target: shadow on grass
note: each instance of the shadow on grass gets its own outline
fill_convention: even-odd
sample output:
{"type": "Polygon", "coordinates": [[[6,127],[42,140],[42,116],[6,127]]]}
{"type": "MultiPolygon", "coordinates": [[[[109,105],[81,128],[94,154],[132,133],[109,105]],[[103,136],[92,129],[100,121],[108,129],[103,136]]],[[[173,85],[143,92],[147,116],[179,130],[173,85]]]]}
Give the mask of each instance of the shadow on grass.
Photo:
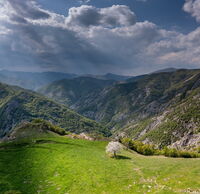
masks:
{"type": "Polygon", "coordinates": [[[48,161],[48,165],[54,161],[53,157],[50,157],[50,155],[53,156],[50,151],[57,150],[57,147],[53,146],[48,147],[48,146],[44,144],[62,144],[67,146],[65,147],[78,146],[83,146],[78,144],[77,145],[70,142],[62,142],[54,140],[41,140],[14,142],[7,143],[0,145],[0,194],[3,194],[7,192],[14,193],[19,193],[24,194],[28,193],[29,194],[33,194],[37,193],[41,190],[40,186],[43,185],[44,189],[45,189],[47,183],[43,183],[45,177],[52,176],[51,171],[49,171],[46,161],[48,161]],[[35,147],[37,149],[31,149],[35,147]],[[13,192],[14,189],[17,192],[13,192]]]}
{"type": "Polygon", "coordinates": [[[45,143],[52,144],[57,144],[70,145],[80,146],[83,147],[81,145],[67,142],[62,142],[54,140],[44,140],[40,139],[42,140],[36,140],[35,143],[38,144],[47,144],[45,143]]]}
{"type": "Polygon", "coordinates": [[[29,139],[30,140],[28,140],[24,142],[22,141],[23,142],[17,141],[15,143],[15,141],[7,143],[0,145],[0,151],[4,151],[10,149],[16,149],[30,146],[31,147],[35,147],[40,144],[57,144],[68,145],[82,147],[82,145],[71,143],[66,142],[62,142],[54,140],[42,140],[44,139],[39,140],[35,140],[33,141],[29,139]]]}
{"type": "Polygon", "coordinates": [[[27,141],[11,142],[0,144],[0,194],[9,193],[17,193],[26,194],[24,193],[33,194],[37,193],[41,190],[40,185],[43,185],[44,189],[46,184],[42,182],[45,178],[43,177],[49,176],[49,172],[47,167],[46,160],[49,161],[54,161],[52,156],[57,150],[57,146],[45,145],[48,144],[64,144],[62,145],[70,148],[74,146],[77,147],[83,146],[72,142],[65,142],[54,140],[46,140],[40,139],[42,140],[33,140],[27,141]],[[31,149],[35,147],[37,149],[31,149]],[[12,192],[15,190],[17,192],[12,192]]]}
{"type": "Polygon", "coordinates": [[[114,158],[120,160],[130,160],[131,158],[126,156],[118,155],[114,158]]]}

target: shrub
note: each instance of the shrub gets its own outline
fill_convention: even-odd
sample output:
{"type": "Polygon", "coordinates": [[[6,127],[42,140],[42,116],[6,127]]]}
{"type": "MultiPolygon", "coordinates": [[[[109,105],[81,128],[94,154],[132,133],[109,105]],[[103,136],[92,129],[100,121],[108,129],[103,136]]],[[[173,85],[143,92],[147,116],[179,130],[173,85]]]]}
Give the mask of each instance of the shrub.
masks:
{"type": "Polygon", "coordinates": [[[175,157],[190,158],[195,158],[200,157],[197,155],[199,154],[191,151],[185,151],[177,150],[173,148],[174,149],[170,149],[166,147],[163,149],[163,155],[164,155],[168,157],[175,157]]]}
{"type": "MultiPolygon", "coordinates": [[[[152,145],[145,144],[139,141],[134,141],[129,138],[124,138],[119,141],[128,148],[135,151],[140,154],[145,155],[163,155],[167,157],[176,157],[191,158],[195,158],[200,157],[200,156],[198,153],[189,151],[181,151],[174,148],[171,148],[165,147],[161,150],[157,149],[152,145]]],[[[199,150],[197,151],[200,151],[200,147],[199,150]]]]}
{"type": "Polygon", "coordinates": [[[182,151],[180,151],[179,154],[180,157],[187,158],[197,158],[198,156],[198,154],[194,152],[182,151]]]}
{"type": "Polygon", "coordinates": [[[179,157],[179,154],[177,150],[175,149],[170,149],[166,147],[165,147],[163,151],[163,155],[167,157],[179,157]]]}
{"type": "Polygon", "coordinates": [[[124,138],[119,140],[122,144],[128,148],[130,148],[131,147],[130,142],[131,144],[131,139],[129,138],[124,138]]]}
{"type": "Polygon", "coordinates": [[[40,127],[47,130],[57,133],[61,135],[65,135],[67,134],[65,130],[62,128],[52,124],[52,123],[49,122],[42,119],[36,118],[38,119],[35,119],[31,122],[34,124],[39,125],[39,127],[40,127]]]}
{"type": "Polygon", "coordinates": [[[126,146],[126,147],[139,153],[145,155],[153,155],[157,153],[159,152],[153,147],[155,146],[151,145],[143,144],[142,142],[138,141],[134,141],[128,138],[123,138],[121,141],[122,144],[126,146]]]}

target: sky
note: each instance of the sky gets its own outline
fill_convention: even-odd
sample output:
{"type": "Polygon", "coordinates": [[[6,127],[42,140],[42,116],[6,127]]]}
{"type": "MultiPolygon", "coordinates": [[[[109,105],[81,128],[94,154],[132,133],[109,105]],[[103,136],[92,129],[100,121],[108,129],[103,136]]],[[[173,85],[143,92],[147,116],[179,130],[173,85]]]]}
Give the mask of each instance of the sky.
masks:
{"type": "Polygon", "coordinates": [[[84,74],[96,74],[113,73],[127,75],[137,75],[146,73],[161,69],[172,67],[179,68],[200,68],[200,0],[55,0],[0,0],[0,69],[37,72],[47,71],[51,71],[84,74]]]}

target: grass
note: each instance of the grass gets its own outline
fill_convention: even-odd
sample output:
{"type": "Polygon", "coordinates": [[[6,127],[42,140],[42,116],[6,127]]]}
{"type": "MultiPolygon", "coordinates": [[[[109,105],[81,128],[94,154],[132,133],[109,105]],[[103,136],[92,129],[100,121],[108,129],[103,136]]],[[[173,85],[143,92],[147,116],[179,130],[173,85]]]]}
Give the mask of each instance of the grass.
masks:
{"type": "Polygon", "coordinates": [[[62,137],[55,137],[53,138],[43,138],[32,141],[28,141],[16,144],[1,144],[0,149],[0,193],[12,193],[33,194],[37,193],[52,194],[77,194],[81,193],[88,194],[101,194],[148,193],[169,193],[200,192],[200,159],[183,159],[159,157],[155,156],[151,157],[147,157],[139,155],[133,152],[125,151],[117,159],[109,158],[105,153],[105,147],[108,142],[95,142],[83,140],[75,140],[62,137]]]}

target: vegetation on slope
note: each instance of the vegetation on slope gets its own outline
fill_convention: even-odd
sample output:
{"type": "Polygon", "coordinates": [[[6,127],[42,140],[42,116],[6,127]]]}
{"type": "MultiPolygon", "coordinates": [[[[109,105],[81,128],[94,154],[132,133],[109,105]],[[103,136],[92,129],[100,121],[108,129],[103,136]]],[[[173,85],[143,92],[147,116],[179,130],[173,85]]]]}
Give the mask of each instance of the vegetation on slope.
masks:
{"type": "MultiPolygon", "coordinates": [[[[157,116],[150,119],[146,119],[140,122],[135,126],[130,125],[125,127],[124,130],[127,134],[135,139],[139,139],[148,143],[152,143],[158,145],[161,147],[172,145],[178,149],[185,148],[191,149],[200,146],[200,102],[199,97],[200,89],[198,88],[193,91],[188,92],[183,99],[179,100],[177,98],[177,103],[169,107],[165,113],[157,116]]],[[[180,96],[176,97],[180,99],[180,96]]]]}
{"type": "MultiPolygon", "coordinates": [[[[143,76],[139,79],[131,79],[124,83],[120,83],[112,85],[109,87],[104,87],[110,84],[101,84],[101,87],[96,87],[100,89],[92,93],[98,82],[102,83],[102,80],[91,80],[88,82],[78,78],[71,80],[62,80],[46,87],[47,88],[40,91],[51,98],[52,96],[61,102],[70,103],[75,110],[84,115],[90,116],[91,118],[104,123],[112,127],[119,128],[123,126],[134,119],[135,120],[140,120],[145,117],[151,116],[160,113],[171,104],[176,103],[175,99],[177,95],[180,95],[180,99],[184,98],[187,92],[196,88],[199,87],[198,81],[200,78],[200,70],[180,70],[173,72],[166,72],[147,75],[143,76]],[[77,89],[77,95],[75,92],[77,89]],[[73,97],[77,98],[71,99],[73,97]]],[[[88,80],[92,78],[84,78],[88,80]]]]}
{"type": "Polygon", "coordinates": [[[82,132],[95,133],[99,133],[104,135],[108,135],[111,133],[106,128],[99,124],[76,113],[65,106],[55,103],[55,102],[33,92],[16,87],[12,87],[4,84],[0,84],[0,91],[1,89],[0,98],[0,136],[4,136],[7,133],[18,124],[24,121],[30,121],[35,118],[41,118],[46,120],[65,129],[67,131],[78,133],[82,132]]]}
{"type": "Polygon", "coordinates": [[[159,149],[154,146],[155,145],[145,144],[139,141],[135,141],[129,138],[123,138],[119,141],[129,149],[133,150],[140,154],[149,156],[152,155],[163,155],[169,157],[173,157],[194,158],[200,158],[200,154],[199,150],[200,146],[199,148],[192,151],[180,150],[178,150],[174,148],[170,148],[164,147],[163,149],[159,149]]]}
{"type": "MultiPolygon", "coordinates": [[[[184,70],[176,70],[178,71],[156,73],[142,76],[138,79],[131,79],[124,83],[119,83],[108,87],[104,87],[98,91],[92,92],[85,89],[88,85],[82,85],[81,89],[85,92],[81,98],[77,98],[70,102],[73,108],[81,114],[91,118],[102,123],[112,130],[116,134],[123,132],[125,132],[127,136],[149,143],[153,143],[161,147],[171,145],[180,140],[184,137],[189,136],[193,138],[192,134],[196,134],[200,137],[199,133],[200,117],[200,99],[199,95],[200,91],[200,70],[184,70]]],[[[64,86],[66,93],[70,93],[73,88],[73,84],[67,84],[69,83],[60,81],[56,88],[59,88],[60,92],[64,86]]],[[[62,93],[60,101],[66,97],[65,93],[62,93]]],[[[50,86],[47,93],[53,91],[50,86]]],[[[92,81],[89,85],[93,85],[92,81]]],[[[193,137],[197,139],[199,137],[193,137]]]]}
{"type": "Polygon", "coordinates": [[[69,79],[65,79],[54,82],[38,90],[39,92],[48,97],[52,98],[57,101],[63,104],[69,105],[73,105],[82,98],[92,94],[99,93],[102,89],[106,87],[114,84],[116,82],[113,80],[106,80],[98,79],[90,77],[77,77],[79,78],[69,79]]]}
{"type": "Polygon", "coordinates": [[[20,123],[17,127],[10,131],[10,133],[2,140],[7,141],[17,141],[25,139],[31,139],[45,137],[53,137],[59,135],[65,135],[69,133],[70,132],[65,131],[64,129],[52,124],[52,123],[49,122],[41,119],[34,119],[33,121],[29,122],[24,122],[20,123]]]}

